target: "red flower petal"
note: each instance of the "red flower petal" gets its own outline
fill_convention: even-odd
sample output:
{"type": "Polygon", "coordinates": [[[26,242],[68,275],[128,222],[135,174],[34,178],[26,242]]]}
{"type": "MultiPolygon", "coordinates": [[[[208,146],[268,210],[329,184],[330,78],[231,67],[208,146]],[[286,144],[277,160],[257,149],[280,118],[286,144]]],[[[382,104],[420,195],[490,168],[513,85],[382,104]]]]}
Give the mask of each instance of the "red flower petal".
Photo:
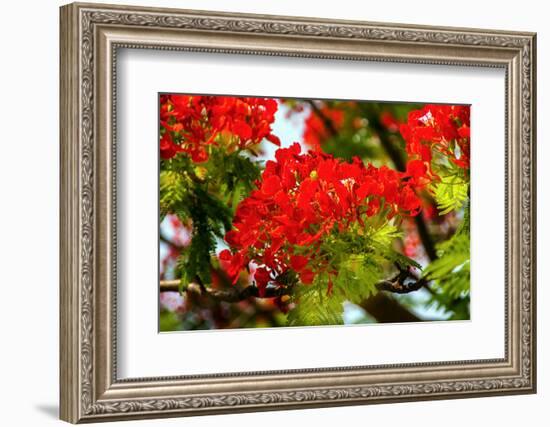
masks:
{"type": "Polygon", "coordinates": [[[277,146],[279,146],[281,145],[281,141],[280,140],[277,136],[272,134],[268,134],[266,137],[266,139],[272,143],[277,146]]]}
{"type": "Polygon", "coordinates": [[[315,277],[315,275],[313,271],[309,269],[304,269],[306,270],[303,270],[299,273],[300,279],[302,283],[307,285],[312,283],[315,277]]]}
{"type": "Polygon", "coordinates": [[[224,250],[219,253],[218,257],[219,259],[225,261],[229,261],[232,259],[232,255],[230,251],[227,249],[224,250]]]}
{"type": "Polygon", "coordinates": [[[299,272],[307,265],[309,260],[308,257],[307,257],[300,255],[294,255],[290,257],[290,264],[293,269],[297,272],[299,272]]]}
{"type": "Polygon", "coordinates": [[[232,128],[232,132],[239,136],[242,140],[246,141],[250,139],[252,135],[252,128],[245,122],[241,120],[237,120],[233,123],[232,128]]]}
{"type": "Polygon", "coordinates": [[[458,130],[458,134],[463,138],[470,138],[470,127],[465,125],[462,125],[458,130]]]}
{"type": "Polygon", "coordinates": [[[268,196],[271,196],[278,192],[281,188],[281,182],[279,177],[275,175],[272,175],[267,178],[262,184],[261,189],[262,193],[268,196]]]}

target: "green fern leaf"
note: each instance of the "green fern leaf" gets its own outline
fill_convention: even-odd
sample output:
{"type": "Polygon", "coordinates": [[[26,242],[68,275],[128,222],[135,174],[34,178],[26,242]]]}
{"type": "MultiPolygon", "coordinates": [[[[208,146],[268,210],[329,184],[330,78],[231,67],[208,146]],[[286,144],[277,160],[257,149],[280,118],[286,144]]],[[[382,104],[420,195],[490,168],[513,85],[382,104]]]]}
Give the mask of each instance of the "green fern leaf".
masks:
{"type": "Polygon", "coordinates": [[[441,215],[443,215],[461,208],[468,197],[469,184],[459,173],[442,177],[440,182],[435,183],[431,188],[441,215]]]}
{"type": "Polygon", "coordinates": [[[293,297],[296,306],[287,314],[287,326],[309,326],[332,325],[343,324],[343,305],[345,298],[341,292],[334,292],[327,296],[328,278],[325,274],[316,277],[313,284],[307,286],[303,285],[298,286],[293,297]]]}
{"type": "Polygon", "coordinates": [[[451,239],[437,245],[438,258],[430,263],[424,270],[423,276],[433,281],[436,288],[441,292],[449,295],[454,298],[464,296],[469,292],[470,286],[470,246],[469,223],[469,207],[467,202],[462,223],[451,239]]]}

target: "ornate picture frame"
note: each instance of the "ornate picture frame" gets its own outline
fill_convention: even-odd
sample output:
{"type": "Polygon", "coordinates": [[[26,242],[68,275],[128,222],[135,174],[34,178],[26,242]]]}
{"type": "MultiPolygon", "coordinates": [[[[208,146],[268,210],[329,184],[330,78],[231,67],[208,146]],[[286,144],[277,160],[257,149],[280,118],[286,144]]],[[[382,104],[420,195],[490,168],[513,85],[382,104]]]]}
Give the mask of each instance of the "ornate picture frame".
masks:
{"type": "Polygon", "coordinates": [[[75,3],[61,7],[60,134],[61,138],[60,271],[60,350],[61,418],[71,423],[331,406],[528,393],[536,392],[536,145],[536,35],[529,33],[358,22],[75,3]],[[117,241],[116,236],[116,61],[119,48],[165,50],[387,62],[502,68],[506,73],[505,168],[506,203],[505,222],[505,358],[498,359],[332,368],[171,377],[117,379],[116,286],[117,241]]]}

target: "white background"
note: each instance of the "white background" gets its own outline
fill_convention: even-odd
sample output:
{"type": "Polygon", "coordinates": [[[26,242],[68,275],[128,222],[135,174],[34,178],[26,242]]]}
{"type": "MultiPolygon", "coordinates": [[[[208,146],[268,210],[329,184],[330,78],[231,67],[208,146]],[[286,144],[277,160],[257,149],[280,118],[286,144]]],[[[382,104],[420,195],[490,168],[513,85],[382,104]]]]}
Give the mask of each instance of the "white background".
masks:
{"type": "MultiPolygon", "coordinates": [[[[58,9],[59,1],[30,2],[13,2],[3,5],[2,41],[0,155],[0,195],[2,202],[0,229],[1,260],[0,267],[0,324],[2,328],[2,351],[0,355],[0,417],[5,425],[43,426],[57,424],[58,378],[58,194],[58,9]]],[[[246,414],[171,420],[130,422],[123,425],[168,425],[213,426],[218,424],[248,426],[264,425],[269,426],[311,424],[327,426],[348,423],[420,426],[459,426],[476,425],[489,421],[498,426],[547,425],[550,378],[546,365],[550,352],[550,339],[546,325],[550,322],[547,306],[550,295],[547,286],[550,268],[545,260],[550,251],[548,224],[541,220],[550,214],[549,196],[545,188],[550,176],[547,168],[539,167],[539,224],[538,228],[539,260],[539,395],[476,399],[246,414]]],[[[550,115],[550,104],[547,100],[550,69],[550,35],[543,1],[495,2],[463,1],[446,5],[438,1],[361,2],[346,0],[331,2],[284,0],[267,3],[234,0],[144,1],[134,0],[135,4],[265,13],[427,24],[538,31],[539,165],[549,162],[550,150],[544,142],[550,138],[550,127],[544,119],[550,115]]]]}
{"type": "Polygon", "coordinates": [[[312,59],[220,55],[125,49],[118,54],[117,130],[118,160],[118,260],[117,264],[119,341],[119,378],[167,376],[223,372],[233,372],[458,360],[504,358],[504,255],[494,247],[504,247],[504,69],[453,67],[338,61],[322,62],[312,59]],[[472,300],[471,321],[304,328],[274,328],[258,330],[232,330],[158,334],[157,278],[158,168],[156,137],[158,132],[158,92],[228,93],[236,94],[402,101],[448,102],[471,105],[472,113],[472,174],[472,300]],[[218,353],[205,350],[211,348],[231,349],[221,361],[218,353]],[[166,354],[185,354],[185,364],[178,358],[165,358],[166,354]],[[484,173],[485,164],[493,164],[493,174],[484,173]],[[288,357],[289,348],[294,357],[288,357]]]}

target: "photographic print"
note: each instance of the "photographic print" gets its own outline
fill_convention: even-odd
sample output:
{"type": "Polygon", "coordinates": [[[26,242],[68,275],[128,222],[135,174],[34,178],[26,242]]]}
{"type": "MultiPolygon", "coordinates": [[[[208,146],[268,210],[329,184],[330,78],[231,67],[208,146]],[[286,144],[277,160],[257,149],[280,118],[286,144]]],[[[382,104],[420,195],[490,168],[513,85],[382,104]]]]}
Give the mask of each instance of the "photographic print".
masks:
{"type": "Polygon", "coordinates": [[[427,104],[342,100],[325,100],[183,94],[159,94],[160,210],[159,243],[160,331],[433,321],[466,320],[470,317],[469,153],[470,149],[470,107],[466,105],[427,104]]]}
{"type": "Polygon", "coordinates": [[[531,32],[429,26],[112,5],[72,4],[60,8],[60,301],[60,419],[73,423],[203,415],[537,393],[536,284],[536,62],[536,34],[531,32]]]}

